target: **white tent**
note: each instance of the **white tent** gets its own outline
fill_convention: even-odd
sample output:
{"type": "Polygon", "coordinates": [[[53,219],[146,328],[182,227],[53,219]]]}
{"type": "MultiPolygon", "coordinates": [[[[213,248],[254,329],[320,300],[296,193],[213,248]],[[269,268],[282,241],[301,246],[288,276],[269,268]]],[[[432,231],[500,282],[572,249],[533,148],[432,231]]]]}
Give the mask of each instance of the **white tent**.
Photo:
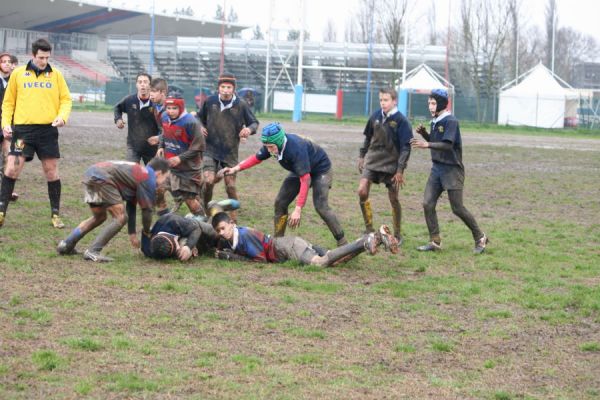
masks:
{"type": "Polygon", "coordinates": [[[498,116],[498,124],[509,125],[522,125],[547,128],[564,128],[565,118],[576,117],[578,101],[578,96],[571,86],[555,75],[540,63],[535,67],[518,78],[501,88],[498,116]],[[516,84],[517,80],[521,83],[516,84]]]}
{"type": "Polygon", "coordinates": [[[431,68],[425,64],[421,64],[407,73],[405,81],[399,86],[398,110],[408,117],[411,113],[409,108],[410,104],[410,95],[414,93],[419,94],[430,94],[433,89],[447,89],[451,98],[454,91],[454,86],[431,68]]]}
{"type": "Polygon", "coordinates": [[[407,90],[410,92],[424,93],[428,94],[434,89],[442,89],[453,88],[453,86],[440,75],[428,66],[426,64],[422,64],[407,73],[406,79],[399,87],[400,90],[407,90]]]}

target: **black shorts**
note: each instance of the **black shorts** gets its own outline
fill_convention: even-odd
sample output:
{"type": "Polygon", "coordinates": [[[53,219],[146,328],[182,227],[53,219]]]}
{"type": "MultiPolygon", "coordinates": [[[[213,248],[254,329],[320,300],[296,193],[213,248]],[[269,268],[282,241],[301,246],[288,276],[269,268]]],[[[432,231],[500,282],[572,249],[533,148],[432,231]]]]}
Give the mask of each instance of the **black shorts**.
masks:
{"type": "Polygon", "coordinates": [[[58,138],[58,129],[50,125],[15,125],[13,132],[9,154],[17,156],[25,157],[26,161],[31,161],[36,153],[40,160],[47,159],[56,159],[60,158],[58,138]]]}
{"type": "Polygon", "coordinates": [[[362,173],[361,178],[365,178],[370,181],[376,184],[384,183],[387,188],[394,191],[394,184],[392,180],[395,174],[378,171],[374,171],[364,168],[362,173]]]}

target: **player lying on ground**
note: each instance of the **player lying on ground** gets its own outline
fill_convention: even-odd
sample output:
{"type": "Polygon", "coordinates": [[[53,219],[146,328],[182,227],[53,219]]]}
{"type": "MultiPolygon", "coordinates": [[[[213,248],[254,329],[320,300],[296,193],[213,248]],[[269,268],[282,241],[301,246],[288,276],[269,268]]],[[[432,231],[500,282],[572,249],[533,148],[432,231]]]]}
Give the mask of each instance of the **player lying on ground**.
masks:
{"type": "MultiPolygon", "coordinates": [[[[108,262],[113,260],[109,257],[102,255],[101,251],[127,222],[128,218],[123,202],[132,203],[139,203],[142,210],[143,234],[149,234],[152,220],[152,211],[155,203],[156,187],[163,184],[169,175],[169,167],[166,159],[155,157],[144,167],[137,163],[122,161],[110,161],[98,163],[87,169],[84,178],[84,200],[89,206],[93,216],[83,221],[71,232],[67,238],[58,244],[57,251],[60,255],[76,254],[75,246],[85,235],[103,223],[107,218],[107,213],[111,214],[112,220],[98,235],[83,255],[84,259],[96,262],[108,262]]],[[[134,248],[139,248],[139,242],[135,230],[130,235],[130,242],[134,248]]]]}
{"type": "Polygon", "coordinates": [[[226,213],[222,212],[215,215],[212,220],[212,225],[220,238],[215,256],[223,260],[241,261],[268,262],[277,263],[294,260],[307,265],[328,266],[347,261],[366,251],[370,254],[375,254],[379,245],[383,243],[386,248],[393,253],[398,253],[398,242],[392,234],[387,226],[382,225],[379,232],[366,234],[355,241],[328,251],[314,245],[299,237],[292,236],[280,237],[274,237],[249,227],[238,227],[226,213]]]}
{"type": "MultiPolygon", "coordinates": [[[[175,213],[168,213],[160,217],[153,226],[149,235],[142,235],[141,247],[143,254],[148,257],[156,259],[177,258],[182,261],[186,261],[200,254],[205,253],[216,248],[218,237],[211,224],[190,215],[185,217],[175,213]]],[[[231,199],[227,199],[218,202],[212,201],[209,205],[208,214],[211,216],[224,211],[232,211],[239,208],[239,201],[231,199]]]]}

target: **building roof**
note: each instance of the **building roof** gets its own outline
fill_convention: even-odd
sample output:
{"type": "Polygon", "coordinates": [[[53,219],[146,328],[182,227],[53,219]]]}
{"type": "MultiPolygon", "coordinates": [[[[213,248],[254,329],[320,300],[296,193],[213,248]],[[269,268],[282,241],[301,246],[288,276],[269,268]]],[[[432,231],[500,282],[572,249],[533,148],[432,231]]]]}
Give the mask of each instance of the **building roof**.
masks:
{"type": "MultiPolygon", "coordinates": [[[[144,10],[129,10],[114,6],[109,7],[86,3],[85,1],[62,0],[15,0],[3,2],[0,12],[0,27],[58,33],[70,33],[75,32],[101,35],[114,34],[134,35],[139,34],[149,35],[151,30],[151,7],[144,10]]],[[[155,13],[155,35],[166,36],[216,37],[221,35],[222,22],[214,20],[203,20],[192,17],[166,15],[155,13]]],[[[249,27],[233,23],[227,23],[224,27],[225,34],[238,32],[249,27]]]]}

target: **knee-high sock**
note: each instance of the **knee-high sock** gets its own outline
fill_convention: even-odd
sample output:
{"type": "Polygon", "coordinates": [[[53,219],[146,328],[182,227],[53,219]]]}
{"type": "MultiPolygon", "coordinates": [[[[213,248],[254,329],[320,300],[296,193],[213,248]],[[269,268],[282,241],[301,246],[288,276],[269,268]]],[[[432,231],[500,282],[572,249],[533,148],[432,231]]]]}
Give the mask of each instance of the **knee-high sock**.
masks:
{"type": "Polygon", "coordinates": [[[277,237],[281,237],[285,235],[285,233],[287,225],[288,216],[289,215],[285,214],[283,215],[275,216],[274,221],[274,236],[277,237]]]}
{"type": "Polygon", "coordinates": [[[6,213],[7,208],[11,197],[13,192],[16,181],[16,179],[11,178],[4,175],[2,178],[0,193],[0,212],[6,213]]]}
{"type": "Polygon", "coordinates": [[[60,179],[53,181],[47,181],[49,201],[50,199],[51,214],[59,214],[60,207],[61,189],[61,183],[60,179]]]}
{"type": "Polygon", "coordinates": [[[370,200],[367,199],[367,200],[359,202],[365,225],[366,231],[367,232],[372,232],[374,231],[373,226],[373,215],[370,200]]]}
{"type": "Polygon", "coordinates": [[[327,252],[325,256],[327,259],[325,266],[330,266],[344,258],[343,261],[347,261],[353,258],[357,255],[365,251],[364,245],[366,236],[363,237],[345,245],[336,248],[327,252]]]}
{"type": "Polygon", "coordinates": [[[108,225],[106,225],[94,240],[89,249],[96,252],[100,252],[113,237],[121,230],[124,225],[113,218],[108,225]]]}

